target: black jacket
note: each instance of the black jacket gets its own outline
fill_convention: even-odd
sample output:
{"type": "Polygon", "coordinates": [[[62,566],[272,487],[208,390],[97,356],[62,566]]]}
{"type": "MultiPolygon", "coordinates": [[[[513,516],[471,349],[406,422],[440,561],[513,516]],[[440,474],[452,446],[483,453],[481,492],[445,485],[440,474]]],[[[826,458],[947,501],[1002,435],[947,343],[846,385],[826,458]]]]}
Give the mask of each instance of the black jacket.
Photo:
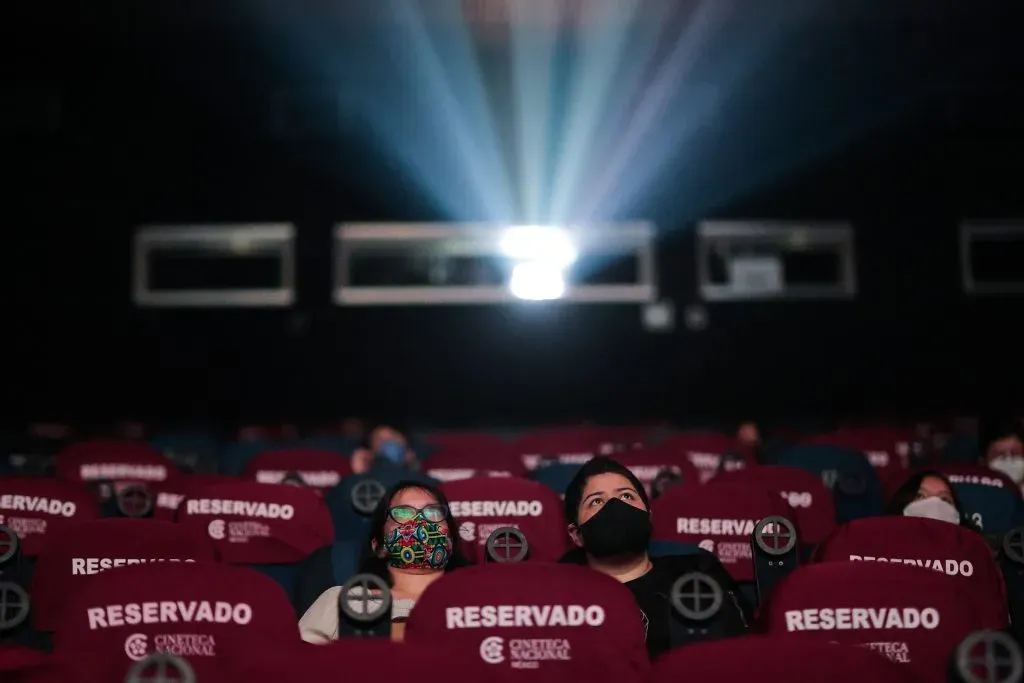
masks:
{"type": "MultiPolygon", "coordinates": [[[[715,557],[707,552],[698,554],[658,557],[652,558],[653,569],[643,576],[624,584],[633,593],[638,605],[644,616],[647,633],[647,650],[652,660],[671,648],[685,644],[689,638],[681,617],[674,612],[670,597],[672,585],[682,575],[693,572],[704,573],[717,581],[725,592],[725,599],[719,613],[708,623],[709,639],[714,639],[744,635],[748,630],[752,615],[752,610],[743,597],[736,582],[715,557]]],[[[586,564],[586,554],[578,549],[569,552],[561,559],[562,563],[586,564]]]]}

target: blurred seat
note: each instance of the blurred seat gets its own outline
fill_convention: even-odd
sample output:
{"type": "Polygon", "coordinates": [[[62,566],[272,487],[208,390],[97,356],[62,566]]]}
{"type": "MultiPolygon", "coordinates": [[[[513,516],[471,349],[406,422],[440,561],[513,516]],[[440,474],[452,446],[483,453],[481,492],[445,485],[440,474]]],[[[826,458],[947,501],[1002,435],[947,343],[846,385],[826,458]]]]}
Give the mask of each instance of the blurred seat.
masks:
{"type": "Polygon", "coordinates": [[[124,518],[85,521],[66,526],[52,534],[46,548],[39,556],[31,587],[33,600],[32,627],[43,632],[53,632],[59,623],[61,612],[78,590],[96,574],[114,568],[157,562],[215,562],[217,557],[216,549],[208,536],[193,528],[162,521],[124,518]]]}
{"type": "Polygon", "coordinates": [[[295,578],[293,601],[297,616],[301,617],[322,593],[333,586],[340,586],[357,573],[362,545],[358,540],[334,541],[330,546],[323,547],[315,551],[298,565],[295,578]]]}
{"type": "Polygon", "coordinates": [[[219,459],[219,473],[235,476],[243,476],[246,466],[251,459],[260,453],[290,447],[294,445],[291,441],[279,441],[267,439],[255,439],[232,442],[226,445],[219,459]]]}
{"type": "Polygon", "coordinates": [[[547,464],[543,463],[529,473],[529,477],[553,491],[563,498],[565,490],[582,466],[581,464],[558,463],[547,464]]]}
{"type": "Polygon", "coordinates": [[[161,453],[146,442],[120,439],[96,439],[71,443],[56,456],[56,477],[78,483],[103,482],[120,483],[143,482],[163,482],[176,476],[178,472],[174,464],[161,453]]]}
{"type": "Polygon", "coordinates": [[[963,513],[977,525],[986,535],[991,534],[1002,535],[1014,528],[1024,525],[1024,503],[1021,499],[1018,491],[1011,489],[994,487],[983,484],[954,483],[953,488],[963,508],[963,513]]]}
{"type": "Polygon", "coordinates": [[[228,564],[249,566],[275,579],[284,589],[291,601],[298,565],[317,549],[330,545],[333,540],[333,528],[329,512],[319,494],[312,489],[281,484],[263,484],[247,481],[211,484],[202,489],[200,496],[186,499],[177,514],[177,522],[213,539],[222,560],[228,564]]]}
{"type": "Polygon", "coordinates": [[[921,457],[914,457],[914,447],[918,445],[913,428],[887,427],[846,427],[829,433],[813,435],[804,439],[802,443],[843,447],[861,451],[878,473],[881,481],[921,464],[921,457]]]}
{"type": "Polygon", "coordinates": [[[149,485],[149,489],[154,495],[154,505],[153,518],[165,521],[175,521],[177,512],[182,502],[187,498],[200,495],[202,490],[207,486],[240,480],[236,477],[220,474],[195,473],[184,474],[169,481],[149,485]]]}
{"type": "Polygon", "coordinates": [[[1021,498],[1021,489],[1010,477],[1005,474],[976,463],[939,463],[932,467],[926,468],[942,473],[954,484],[975,484],[1006,489],[1021,498]]]}
{"type": "Polygon", "coordinates": [[[759,617],[768,635],[796,637],[802,642],[811,638],[827,643],[867,647],[901,665],[923,682],[938,683],[945,681],[948,658],[962,638],[985,624],[984,616],[973,608],[969,595],[959,590],[955,579],[923,568],[884,563],[846,563],[809,565],[792,572],[778,584],[762,608],[759,617]]]}
{"type": "Polygon", "coordinates": [[[290,478],[298,478],[305,485],[318,490],[326,490],[338,485],[342,479],[352,474],[351,466],[348,459],[337,451],[304,447],[294,447],[260,452],[251,458],[246,465],[244,473],[246,477],[261,483],[279,484],[290,478]]]}
{"type": "Polygon", "coordinates": [[[297,447],[318,450],[324,450],[333,452],[341,455],[348,459],[360,446],[360,439],[356,437],[331,434],[319,434],[304,438],[297,447]]]}
{"type": "Polygon", "coordinates": [[[702,483],[709,480],[721,471],[735,469],[756,464],[752,451],[743,445],[733,436],[707,431],[693,431],[673,435],[660,445],[660,448],[683,456],[691,462],[698,472],[702,483]]]}
{"type": "Polygon", "coordinates": [[[1008,625],[1008,606],[1004,582],[990,548],[978,533],[955,524],[924,518],[895,515],[853,521],[839,527],[819,545],[814,554],[814,562],[840,562],[904,564],[926,568],[953,577],[971,597],[972,608],[981,618],[981,624],[987,628],[1001,629],[1008,625]]]}
{"type": "Polygon", "coordinates": [[[149,438],[149,444],[177,466],[182,472],[199,473],[211,473],[217,471],[221,444],[213,434],[199,430],[161,432],[149,438]]]}
{"type": "Polygon", "coordinates": [[[0,523],[12,529],[21,540],[22,558],[29,559],[36,557],[45,545],[48,535],[54,533],[66,525],[79,521],[99,518],[100,513],[99,506],[93,496],[82,486],[62,479],[35,477],[2,477],[0,481],[0,523]]]}
{"type": "Polygon", "coordinates": [[[527,469],[512,447],[500,441],[483,440],[483,445],[477,446],[471,441],[441,447],[424,461],[422,471],[436,480],[444,482],[473,477],[490,476],[496,477],[509,476],[526,477],[527,469]]]}
{"type": "Polygon", "coordinates": [[[726,483],[756,483],[778,493],[793,510],[803,546],[809,551],[836,528],[836,514],[832,494],[817,475],[802,469],[777,465],[749,467],[731,472],[723,472],[708,483],[715,485],[726,483]]]}
{"type": "Polygon", "coordinates": [[[600,453],[603,439],[599,431],[588,427],[570,427],[566,428],[547,428],[530,431],[519,436],[511,444],[527,469],[532,470],[546,463],[581,465],[600,453]]]}
{"type": "Polygon", "coordinates": [[[689,459],[675,451],[664,448],[641,448],[613,454],[609,456],[626,467],[634,474],[644,487],[649,496],[656,498],[654,484],[659,476],[671,475],[674,483],[688,484],[699,483],[701,479],[699,472],[689,459]]]}
{"type": "Polygon", "coordinates": [[[507,527],[518,528],[529,542],[529,559],[537,561],[557,561],[567,549],[569,539],[559,497],[554,491],[540,483],[516,477],[500,478],[476,478],[443,483],[440,487],[449,500],[452,515],[458,524],[457,532],[463,544],[462,549],[467,559],[477,563],[485,561],[487,538],[497,529],[507,527]]]}
{"type": "Polygon", "coordinates": [[[879,476],[861,450],[839,446],[805,444],[791,447],[778,454],[775,464],[802,469],[816,474],[833,493],[837,519],[840,523],[860,518],[882,514],[884,510],[884,493],[879,476]]]}

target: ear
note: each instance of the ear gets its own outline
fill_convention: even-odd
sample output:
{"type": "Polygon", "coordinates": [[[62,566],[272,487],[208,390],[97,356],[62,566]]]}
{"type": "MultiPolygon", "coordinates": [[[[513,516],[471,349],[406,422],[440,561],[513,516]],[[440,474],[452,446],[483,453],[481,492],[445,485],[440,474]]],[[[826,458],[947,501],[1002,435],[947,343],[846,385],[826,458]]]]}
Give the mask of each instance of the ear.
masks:
{"type": "Polygon", "coordinates": [[[376,539],[371,541],[371,547],[374,555],[379,558],[383,558],[385,553],[376,539]]]}
{"type": "Polygon", "coordinates": [[[567,532],[574,546],[582,549],[583,545],[582,537],[577,526],[574,524],[569,524],[567,527],[567,532]]]}

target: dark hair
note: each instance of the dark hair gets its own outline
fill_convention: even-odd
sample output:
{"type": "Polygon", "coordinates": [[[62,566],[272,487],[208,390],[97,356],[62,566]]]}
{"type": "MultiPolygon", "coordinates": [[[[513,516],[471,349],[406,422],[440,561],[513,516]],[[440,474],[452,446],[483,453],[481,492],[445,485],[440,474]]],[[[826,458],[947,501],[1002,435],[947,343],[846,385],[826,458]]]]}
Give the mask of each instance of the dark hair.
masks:
{"type": "Polygon", "coordinates": [[[390,575],[387,569],[387,561],[377,555],[374,549],[374,541],[379,549],[384,544],[384,530],[392,500],[402,491],[408,489],[420,489],[428,492],[440,504],[446,508],[446,520],[452,540],[452,549],[449,561],[445,568],[446,572],[469,565],[461,550],[457,524],[451,513],[448,499],[442,491],[434,485],[423,481],[403,480],[394,485],[380,501],[371,516],[369,533],[362,547],[358,573],[371,573],[384,579],[391,585],[390,575]]]}
{"type": "Polygon", "coordinates": [[[891,497],[886,507],[886,513],[892,515],[902,515],[905,508],[917,498],[921,484],[925,478],[933,477],[942,480],[950,490],[953,503],[960,515],[961,521],[960,525],[977,531],[976,527],[966,516],[960,500],[953,486],[946,475],[934,470],[926,470],[911,475],[896,491],[891,497]]]}
{"type": "Polygon", "coordinates": [[[981,460],[987,459],[988,450],[992,443],[1010,437],[1016,437],[1024,442],[1024,430],[1020,420],[1015,418],[995,417],[980,420],[978,444],[981,460]]]}
{"type": "Polygon", "coordinates": [[[591,477],[602,474],[611,473],[617,474],[629,480],[643,501],[646,508],[650,510],[650,501],[642,484],[630,470],[618,462],[606,456],[600,456],[592,459],[582,466],[567,486],[564,496],[564,511],[566,520],[572,524],[576,524],[578,520],[578,513],[584,490],[587,482],[591,477]]]}

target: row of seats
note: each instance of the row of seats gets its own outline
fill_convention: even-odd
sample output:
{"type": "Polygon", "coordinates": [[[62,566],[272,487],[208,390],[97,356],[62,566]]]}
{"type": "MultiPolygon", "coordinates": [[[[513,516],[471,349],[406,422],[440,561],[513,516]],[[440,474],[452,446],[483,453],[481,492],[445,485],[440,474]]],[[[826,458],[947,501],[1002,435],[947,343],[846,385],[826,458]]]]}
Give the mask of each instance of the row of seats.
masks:
{"type": "MultiPolygon", "coordinates": [[[[155,649],[184,657],[190,670],[202,681],[237,680],[235,666],[257,666],[291,652],[297,657],[320,647],[299,644],[294,612],[281,588],[259,572],[218,562],[213,544],[194,529],[161,521],[108,519],[79,524],[82,546],[69,552],[73,537],[66,536],[40,557],[29,606],[28,592],[6,578],[18,559],[16,536],[10,534],[0,589],[4,606],[0,628],[7,634],[22,619],[53,628],[52,654],[45,655],[0,645],[0,670],[31,680],[26,672],[93,681],[122,679],[131,666],[155,649]],[[93,556],[73,557],[84,549],[93,556]]],[[[757,523],[749,547],[759,559],[758,588],[765,593],[754,630],[784,649],[798,643],[801,651],[816,651],[814,645],[865,644],[911,674],[892,672],[887,680],[943,681],[960,644],[977,632],[1011,632],[998,565],[965,529],[935,520],[895,517],[844,524],[820,547],[812,563],[800,567],[793,538],[778,542],[780,518],[757,523]],[[901,549],[901,557],[885,557],[889,537],[902,531],[904,536],[928,539],[917,548],[901,549]]],[[[467,681],[537,670],[536,680],[561,680],[570,675],[610,681],[644,681],[651,677],[633,596],[617,582],[581,566],[526,561],[487,564],[449,574],[428,590],[411,614],[405,632],[406,643],[441,648],[466,667],[467,681]]],[[[678,578],[672,589],[672,604],[696,643],[716,638],[715,621],[724,592],[710,575],[692,574],[678,578]]],[[[374,608],[354,606],[353,591],[343,591],[339,607],[349,636],[386,636],[388,611],[387,585],[373,586],[383,597],[374,608]]],[[[690,675],[688,647],[660,661],[653,680],[667,680],[658,670],[690,675]]],[[[1011,663],[1020,661],[1012,639],[998,638],[988,646],[1005,649],[1011,663]]],[[[356,575],[345,586],[369,585],[374,577],[356,575]]],[[[728,669],[728,662],[707,661],[707,672],[728,669]]],[[[1015,577],[1024,574],[1024,556],[1010,571],[1015,577]]],[[[1004,673],[998,678],[961,680],[1017,681],[1004,673]]]]}
{"type": "MultiPolygon", "coordinates": [[[[492,452],[459,446],[457,439],[427,458],[417,470],[378,460],[365,472],[353,473],[341,452],[305,449],[266,451],[252,456],[239,475],[186,473],[148,444],[122,441],[86,442],[66,448],[54,460],[54,476],[0,476],[0,522],[10,528],[6,544],[0,535],[0,578],[4,592],[31,601],[31,613],[13,626],[1,604],[3,641],[51,652],[37,668],[57,671],[87,651],[113,653],[108,676],[121,681],[127,667],[156,649],[180,655],[200,680],[225,680],[238,675],[229,644],[239,632],[206,631],[207,624],[243,626],[254,623],[256,596],[273,595],[275,622],[288,615],[289,630],[268,632],[284,653],[295,638],[295,620],[327,587],[370,579],[355,576],[369,515],[399,480],[441,481],[469,559],[478,566],[446,576],[417,603],[406,632],[409,646],[435,645],[489,676],[587,675],[598,680],[649,680],[646,655],[599,647],[607,637],[629,644],[635,637],[610,625],[630,622],[626,602],[613,606],[622,585],[583,568],[552,564],[569,548],[560,497],[567,481],[593,453],[544,450],[535,462],[499,439],[492,452]],[[509,626],[484,614],[524,606],[576,614],[555,634],[517,627],[515,608],[509,626]],[[191,624],[206,600],[212,615],[199,633],[178,630],[168,639],[167,618],[191,624]],[[113,604],[116,627],[100,625],[97,607],[113,604]],[[138,605],[140,617],[126,617],[128,605],[138,605]]],[[[735,441],[719,435],[733,450],[720,449],[715,468],[698,469],[701,452],[663,447],[629,448],[615,454],[653,494],[654,554],[713,553],[759,608],[756,643],[819,636],[850,644],[864,643],[928,680],[940,680],[959,644],[979,629],[1015,635],[1024,594],[1024,531],[1020,531],[1020,491],[1011,480],[978,464],[933,461],[927,466],[950,474],[969,514],[978,516],[994,544],[968,528],[928,519],[881,515],[887,495],[926,459],[908,457],[886,474],[864,451],[830,444],[802,444],[769,457],[735,448],[735,441]]],[[[714,610],[703,610],[700,592],[716,595],[714,578],[700,575],[677,593],[699,596],[675,606],[680,619],[692,626],[694,642],[714,637],[714,610]]],[[[347,635],[384,635],[390,622],[371,619],[365,600],[361,611],[341,601],[347,635]]],[[[4,645],[3,652],[26,652],[4,645]]]]}

